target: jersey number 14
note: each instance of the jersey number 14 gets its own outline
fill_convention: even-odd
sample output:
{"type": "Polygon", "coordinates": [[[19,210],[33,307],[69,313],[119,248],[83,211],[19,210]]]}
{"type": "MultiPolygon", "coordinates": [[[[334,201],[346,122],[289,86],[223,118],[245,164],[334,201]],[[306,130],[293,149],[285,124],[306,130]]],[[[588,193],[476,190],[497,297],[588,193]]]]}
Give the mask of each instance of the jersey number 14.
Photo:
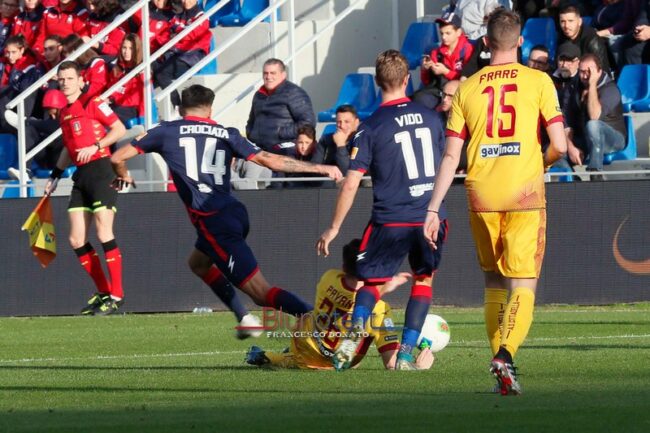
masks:
{"type": "MultiPolygon", "coordinates": [[[[215,185],[223,185],[223,177],[226,173],[225,158],[226,154],[225,150],[216,150],[217,138],[210,137],[205,140],[204,150],[201,160],[201,173],[208,174],[213,176],[215,185]]],[[[186,175],[193,180],[198,182],[199,178],[198,170],[196,146],[196,139],[193,137],[181,137],[178,144],[184,149],[186,164],[186,175]]]]}

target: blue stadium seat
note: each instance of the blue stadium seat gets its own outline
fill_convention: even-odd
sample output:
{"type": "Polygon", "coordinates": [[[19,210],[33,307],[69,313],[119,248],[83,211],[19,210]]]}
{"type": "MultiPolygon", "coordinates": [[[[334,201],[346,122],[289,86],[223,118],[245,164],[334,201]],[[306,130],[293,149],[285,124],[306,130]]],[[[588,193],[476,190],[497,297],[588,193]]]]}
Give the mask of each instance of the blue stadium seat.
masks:
{"type": "MultiPolygon", "coordinates": [[[[20,188],[16,187],[5,187],[2,194],[2,198],[20,198],[20,188]]],[[[27,197],[34,197],[34,190],[33,186],[27,186],[27,197]]],[[[20,183],[16,180],[12,180],[6,184],[12,185],[16,185],[20,183]]],[[[28,184],[32,184],[32,182],[28,180],[28,184]]]]}
{"type": "Polygon", "coordinates": [[[407,59],[409,63],[409,69],[412,70],[420,66],[423,54],[429,54],[434,48],[438,47],[440,43],[437,26],[435,23],[426,22],[422,23],[416,22],[410,24],[406,34],[402,45],[401,52],[407,59]]]}
{"type": "MultiPolygon", "coordinates": [[[[32,162],[32,171],[35,177],[41,179],[46,179],[50,177],[51,171],[50,169],[43,168],[39,166],[36,162],[32,162]]],[[[64,178],[68,178],[72,176],[78,167],[71,165],[64,171],[61,177],[64,178]]]]}
{"type": "MultiPolygon", "coordinates": [[[[550,167],[548,171],[548,172],[553,173],[571,173],[573,172],[571,168],[567,167],[550,167]]],[[[566,175],[564,176],[558,176],[557,178],[558,182],[573,182],[573,176],[571,175],[566,175]]]]}
{"type": "MultiPolygon", "coordinates": [[[[210,18],[210,26],[214,28],[219,24],[220,19],[228,15],[234,14],[238,14],[241,9],[241,5],[240,0],[226,0],[228,3],[214,14],[210,18]]],[[[217,4],[217,2],[222,0],[206,0],[203,7],[204,11],[208,10],[217,4]]]]}
{"type": "Polygon", "coordinates": [[[582,21],[584,25],[586,25],[591,26],[593,21],[593,17],[591,16],[582,16],[582,21]]]}
{"type": "Polygon", "coordinates": [[[526,64],[531,48],[536,45],[543,45],[548,48],[551,62],[555,57],[557,42],[556,27],[552,18],[529,18],[526,22],[522,31],[522,35],[524,39],[521,49],[522,53],[522,63],[526,64]]]}
{"type": "Polygon", "coordinates": [[[17,140],[15,135],[11,134],[0,134],[0,179],[10,179],[6,169],[18,166],[18,161],[17,140]]]}
{"type": "MultiPolygon", "coordinates": [[[[217,74],[217,58],[215,58],[195,74],[198,75],[208,75],[213,74],[211,75],[217,74]]],[[[211,38],[210,47],[210,52],[214,51],[216,46],[216,44],[214,36],[211,38]]]]}
{"type": "Polygon", "coordinates": [[[329,134],[333,134],[336,132],[337,126],[336,128],[336,123],[331,123],[327,124],[323,131],[321,135],[321,137],[326,135],[329,134]]]}
{"type": "Polygon", "coordinates": [[[363,73],[353,73],[346,76],[343,83],[336,102],[329,110],[319,112],[318,117],[318,121],[325,122],[330,122],[335,121],[336,112],[336,108],[341,105],[348,104],[353,105],[356,109],[360,119],[365,119],[373,112],[377,105],[377,97],[375,91],[374,78],[371,74],[363,73]]]}
{"type": "Polygon", "coordinates": [[[641,112],[646,112],[650,111],[650,65],[637,64],[639,65],[628,65],[624,66],[618,79],[617,84],[621,93],[624,112],[636,111],[641,112]]]}
{"type": "Polygon", "coordinates": [[[614,161],[621,160],[632,160],[636,159],[637,155],[637,146],[632,118],[631,116],[625,116],[625,121],[627,129],[627,135],[626,144],[625,148],[619,151],[614,152],[610,153],[604,155],[604,164],[610,164],[614,161]]]}
{"type": "MultiPolygon", "coordinates": [[[[243,0],[240,10],[222,17],[219,20],[219,25],[226,27],[244,26],[256,17],[261,12],[269,6],[269,0],[243,0]]],[[[265,22],[270,22],[270,17],[268,17],[262,21],[265,22]]]]}

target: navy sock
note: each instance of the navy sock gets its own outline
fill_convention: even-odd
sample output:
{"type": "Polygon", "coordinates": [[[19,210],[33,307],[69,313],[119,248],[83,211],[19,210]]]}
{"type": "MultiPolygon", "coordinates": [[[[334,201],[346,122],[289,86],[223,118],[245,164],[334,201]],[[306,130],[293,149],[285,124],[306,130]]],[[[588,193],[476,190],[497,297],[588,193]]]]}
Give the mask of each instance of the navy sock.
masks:
{"type": "Polygon", "coordinates": [[[376,286],[363,286],[357,293],[355,299],[355,303],[352,315],[352,321],[351,325],[353,326],[361,322],[364,328],[376,304],[380,297],[376,286]]]}
{"type": "Polygon", "coordinates": [[[248,310],[243,305],[234,287],[223,275],[216,266],[212,266],[210,270],[203,280],[212,290],[215,294],[235,315],[238,322],[246,315],[248,314],[248,310]]]}
{"type": "Polygon", "coordinates": [[[266,296],[266,305],[291,315],[300,316],[312,310],[313,306],[305,302],[298,296],[292,293],[277,287],[272,287],[268,292],[266,296]]]}
{"type": "Polygon", "coordinates": [[[415,347],[430,306],[432,297],[432,287],[424,285],[414,285],[407,306],[405,316],[405,325],[403,330],[399,353],[405,355],[410,355],[412,351],[415,347]]]}

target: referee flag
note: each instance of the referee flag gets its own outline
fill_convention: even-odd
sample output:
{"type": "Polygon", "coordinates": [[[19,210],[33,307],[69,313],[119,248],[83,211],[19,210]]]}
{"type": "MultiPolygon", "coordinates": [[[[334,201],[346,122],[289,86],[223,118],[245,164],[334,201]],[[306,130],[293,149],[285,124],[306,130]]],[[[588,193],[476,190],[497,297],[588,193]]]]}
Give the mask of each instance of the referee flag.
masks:
{"type": "Polygon", "coordinates": [[[45,195],[41,200],[22,226],[22,230],[28,232],[31,249],[43,268],[47,267],[50,262],[56,257],[56,243],[55,232],[53,224],[51,207],[49,195],[45,195]]]}

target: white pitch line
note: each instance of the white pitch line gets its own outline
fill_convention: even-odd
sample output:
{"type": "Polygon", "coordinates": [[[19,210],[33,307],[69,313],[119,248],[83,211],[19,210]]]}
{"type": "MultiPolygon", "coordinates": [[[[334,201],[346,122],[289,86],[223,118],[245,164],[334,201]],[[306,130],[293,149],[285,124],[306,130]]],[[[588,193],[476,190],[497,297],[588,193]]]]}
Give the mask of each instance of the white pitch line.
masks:
{"type": "MultiPolygon", "coordinates": [[[[160,354],[140,354],[118,355],[100,355],[88,357],[79,357],[57,358],[53,357],[47,358],[26,358],[10,360],[0,360],[0,364],[24,363],[47,362],[82,361],[95,360],[137,359],[184,357],[225,355],[234,354],[242,354],[247,353],[244,351],[211,351],[207,352],[164,353],[160,354]]],[[[527,339],[526,342],[562,341],[577,340],[621,339],[650,338],[650,334],[626,334],[624,335],[593,336],[557,337],[543,337],[527,339]]],[[[451,342],[449,346],[477,344],[485,343],[485,340],[479,340],[469,341],[461,340],[451,342]]]]}
{"type": "MultiPolygon", "coordinates": [[[[542,337],[525,339],[527,343],[533,342],[556,341],[583,340],[615,339],[627,339],[646,338],[650,338],[650,334],[628,334],[624,335],[595,336],[558,337],[542,337]]],[[[451,342],[450,345],[464,345],[484,343],[487,340],[479,340],[469,341],[461,340],[451,342]]]]}
{"type": "Polygon", "coordinates": [[[164,358],[200,356],[209,356],[231,354],[240,354],[247,353],[244,351],[212,351],[210,352],[196,352],[174,353],[152,354],[141,354],[119,355],[100,355],[89,357],[47,358],[26,358],[11,360],[0,360],[1,364],[14,363],[48,362],[59,361],[95,360],[131,359],[164,358]]]}

